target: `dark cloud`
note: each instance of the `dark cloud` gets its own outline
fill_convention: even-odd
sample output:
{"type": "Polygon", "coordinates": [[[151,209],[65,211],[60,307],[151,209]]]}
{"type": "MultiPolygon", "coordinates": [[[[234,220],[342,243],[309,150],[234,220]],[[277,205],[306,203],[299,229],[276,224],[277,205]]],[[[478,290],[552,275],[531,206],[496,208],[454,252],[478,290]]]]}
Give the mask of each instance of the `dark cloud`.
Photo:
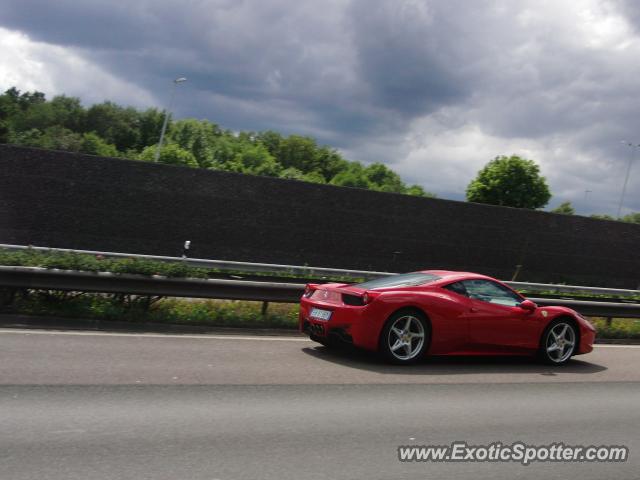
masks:
{"type": "Polygon", "coordinates": [[[640,30],[640,4],[635,0],[614,0],[613,4],[610,8],[616,8],[620,10],[637,30],[640,30]]]}
{"type": "Polygon", "coordinates": [[[164,8],[160,2],[151,10],[149,2],[138,3],[134,2],[109,2],[88,0],[80,2],[69,0],[58,0],[54,2],[43,0],[21,0],[5,2],[0,19],[5,27],[28,32],[32,38],[54,44],[77,47],[121,50],[159,40],[165,33],[170,35],[176,22],[168,22],[172,17],[163,12],[164,8]]]}
{"type": "Polygon", "coordinates": [[[353,2],[349,10],[354,48],[357,58],[357,70],[364,87],[369,89],[371,101],[389,110],[412,116],[428,113],[445,104],[458,101],[471,91],[471,81],[463,74],[464,70],[458,63],[461,59],[448,39],[450,35],[456,36],[456,30],[447,32],[450,26],[441,11],[435,11],[425,4],[385,2],[373,2],[362,0],[353,2]]]}

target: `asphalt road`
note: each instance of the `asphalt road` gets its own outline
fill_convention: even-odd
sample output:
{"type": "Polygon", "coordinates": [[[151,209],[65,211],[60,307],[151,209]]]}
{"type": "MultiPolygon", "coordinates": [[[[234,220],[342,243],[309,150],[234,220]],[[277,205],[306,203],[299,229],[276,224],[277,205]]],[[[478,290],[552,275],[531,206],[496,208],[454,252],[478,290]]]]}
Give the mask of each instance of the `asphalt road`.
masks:
{"type": "Polygon", "coordinates": [[[0,479],[96,479],[367,479],[522,478],[639,479],[640,417],[640,347],[603,346],[561,368],[550,368],[522,358],[437,358],[409,368],[388,366],[370,355],[346,351],[333,352],[301,338],[281,337],[132,335],[71,332],[0,330],[0,479]],[[460,440],[473,444],[520,441],[538,445],[560,442],[574,445],[627,445],[632,453],[627,463],[542,463],[525,466],[515,463],[402,463],[397,460],[398,445],[448,444],[460,440]]]}

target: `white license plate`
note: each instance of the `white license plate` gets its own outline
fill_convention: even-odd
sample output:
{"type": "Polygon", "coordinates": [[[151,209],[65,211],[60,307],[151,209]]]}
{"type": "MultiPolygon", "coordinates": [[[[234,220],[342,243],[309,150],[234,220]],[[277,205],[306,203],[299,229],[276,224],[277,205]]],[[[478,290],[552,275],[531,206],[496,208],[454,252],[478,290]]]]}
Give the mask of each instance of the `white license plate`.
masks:
{"type": "Polygon", "coordinates": [[[315,308],[312,308],[309,315],[310,317],[311,318],[324,321],[328,321],[331,317],[332,313],[332,311],[315,308]]]}

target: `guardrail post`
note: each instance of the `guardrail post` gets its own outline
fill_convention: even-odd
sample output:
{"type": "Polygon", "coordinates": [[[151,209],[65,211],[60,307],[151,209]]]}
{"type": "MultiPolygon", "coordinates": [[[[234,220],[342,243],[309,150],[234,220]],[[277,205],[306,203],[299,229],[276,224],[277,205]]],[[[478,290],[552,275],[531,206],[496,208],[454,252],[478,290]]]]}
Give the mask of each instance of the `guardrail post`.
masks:
{"type": "Polygon", "coordinates": [[[269,302],[267,301],[263,301],[262,304],[261,310],[261,314],[263,317],[266,316],[268,308],[269,302]]]}
{"type": "Polygon", "coordinates": [[[606,325],[608,328],[612,326],[612,317],[607,317],[606,320],[606,325]]]}

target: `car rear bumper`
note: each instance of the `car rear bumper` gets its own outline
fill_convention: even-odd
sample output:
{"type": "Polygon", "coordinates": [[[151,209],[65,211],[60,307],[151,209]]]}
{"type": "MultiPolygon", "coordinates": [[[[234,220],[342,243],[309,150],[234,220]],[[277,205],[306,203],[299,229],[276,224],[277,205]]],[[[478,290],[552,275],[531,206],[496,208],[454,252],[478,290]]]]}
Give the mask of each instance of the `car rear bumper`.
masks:
{"type": "Polygon", "coordinates": [[[322,302],[303,298],[301,302],[299,316],[299,328],[301,332],[321,338],[334,339],[353,344],[355,346],[368,349],[377,349],[377,343],[374,339],[378,335],[370,329],[372,323],[368,320],[369,312],[367,306],[353,306],[322,302]],[[310,312],[312,307],[332,311],[331,318],[326,321],[310,317],[310,312]]]}

